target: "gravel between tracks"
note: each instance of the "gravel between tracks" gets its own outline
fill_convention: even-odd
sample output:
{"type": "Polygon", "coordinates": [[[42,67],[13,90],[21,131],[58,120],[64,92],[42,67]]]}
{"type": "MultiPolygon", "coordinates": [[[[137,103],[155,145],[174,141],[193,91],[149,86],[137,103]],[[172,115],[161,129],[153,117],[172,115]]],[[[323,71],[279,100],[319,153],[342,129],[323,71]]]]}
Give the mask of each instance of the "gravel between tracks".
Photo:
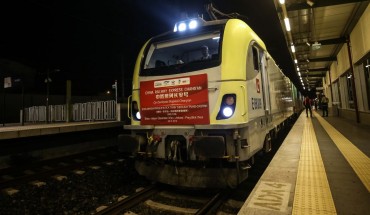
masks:
{"type": "Polygon", "coordinates": [[[86,167],[82,169],[83,174],[77,174],[72,172],[64,176],[68,177],[60,181],[53,178],[49,178],[43,181],[46,185],[37,186],[29,184],[23,184],[18,187],[18,192],[12,195],[1,192],[0,197],[0,214],[61,214],[65,215],[72,214],[93,214],[97,207],[115,202],[120,197],[124,195],[129,195],[135,192],[138,187],[145,186],[149,183],[137,175],[133,169],[128,167],[126,161],[122,160],[120,161],[116,160],[108,164],[103,162],[97,169],[86,167]]]}

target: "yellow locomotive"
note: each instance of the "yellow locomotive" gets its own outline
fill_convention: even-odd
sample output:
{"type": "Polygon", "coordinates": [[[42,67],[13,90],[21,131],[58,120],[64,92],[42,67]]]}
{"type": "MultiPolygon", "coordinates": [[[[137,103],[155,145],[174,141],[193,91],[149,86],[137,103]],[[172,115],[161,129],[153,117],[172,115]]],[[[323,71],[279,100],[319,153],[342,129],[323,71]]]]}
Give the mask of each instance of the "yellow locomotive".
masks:
{"type": "Polygon", "coordinates": [[[176,23],[173,31],[154,37],[145,44],[139,53],[133,75],[132,94],[129,98],[128,114],[131,121],[131,125],[125,125],[124,128],[131,130],[131,134],[118,136],[118,144],[120,151],[128,153],[135,158],[135,167],[138,173],[152,180],[167,184],[186,187],[234,187],[248,177],[248,170],[253,162],[253,155],[262,150],[268,152],[271,148],[271,140],[285,120],[293,115],[294,97],[296,90],[287,77],[283,74],[267,51],[264,43],[245,22],[235,19],[208,21],[198,18],[176,23]]]}

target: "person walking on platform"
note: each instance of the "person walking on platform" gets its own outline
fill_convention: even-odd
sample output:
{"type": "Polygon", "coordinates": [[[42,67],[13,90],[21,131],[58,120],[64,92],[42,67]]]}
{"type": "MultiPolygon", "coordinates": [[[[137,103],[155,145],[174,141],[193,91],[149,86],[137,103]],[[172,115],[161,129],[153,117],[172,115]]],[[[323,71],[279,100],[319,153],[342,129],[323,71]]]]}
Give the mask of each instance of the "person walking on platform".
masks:
{"type": "Polygon", "coordinates": [[[310,117],[312,117],[312,108],[311,110],[312,104],[311,100],[307,95],[304,100],[303,105],[305,106],[306,112],[306,117],[308,117],[308,110],[310,113],[310,117]]]}
{"type": "Polygon", "coordinates": [[[321,101],[321,105],[323,113],[322,114],[323,117],[328,116],[328,98],[324,95],[323,94],[321,101]]]}

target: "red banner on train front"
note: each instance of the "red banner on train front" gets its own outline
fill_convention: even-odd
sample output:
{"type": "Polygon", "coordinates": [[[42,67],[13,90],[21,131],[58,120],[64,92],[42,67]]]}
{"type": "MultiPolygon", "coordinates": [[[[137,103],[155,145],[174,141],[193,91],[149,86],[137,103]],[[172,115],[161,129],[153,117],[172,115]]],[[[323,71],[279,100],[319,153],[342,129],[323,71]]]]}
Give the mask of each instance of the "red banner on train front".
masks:
{"type": "Polygon", "coordinates": [[[209,124],[208,84],[207,74],[200,74],[202,75],[197,75],[158,80],[144,81],[140,82],[140,101],[141,125],[167,125],[184,124],[188,125],[193,124],[209,124]]]}

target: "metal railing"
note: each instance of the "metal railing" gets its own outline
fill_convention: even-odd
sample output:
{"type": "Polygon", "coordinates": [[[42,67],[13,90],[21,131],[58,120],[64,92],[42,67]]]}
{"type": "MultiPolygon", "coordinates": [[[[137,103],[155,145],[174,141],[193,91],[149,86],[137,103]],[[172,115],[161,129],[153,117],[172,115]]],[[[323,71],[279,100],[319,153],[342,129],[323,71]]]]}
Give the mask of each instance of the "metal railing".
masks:
{"type": "MultiPolygon", "coordinates": [[[[114,120],[116,119],[116,103],[113,99],[109,101],[101,101],[82,103],[77,103],[73,104],[72,109],[72,120],[77,121],[114,120]]],[[[32,107],[25,108],[25,116],[24,118],[25,122],[46,122],[46,106],[34,106],[32,107]]],[[[67,118],[67,109],[66,105],[49,105],[49,117],[48,115],[49,122],[65,122],[67,118]]]]}

